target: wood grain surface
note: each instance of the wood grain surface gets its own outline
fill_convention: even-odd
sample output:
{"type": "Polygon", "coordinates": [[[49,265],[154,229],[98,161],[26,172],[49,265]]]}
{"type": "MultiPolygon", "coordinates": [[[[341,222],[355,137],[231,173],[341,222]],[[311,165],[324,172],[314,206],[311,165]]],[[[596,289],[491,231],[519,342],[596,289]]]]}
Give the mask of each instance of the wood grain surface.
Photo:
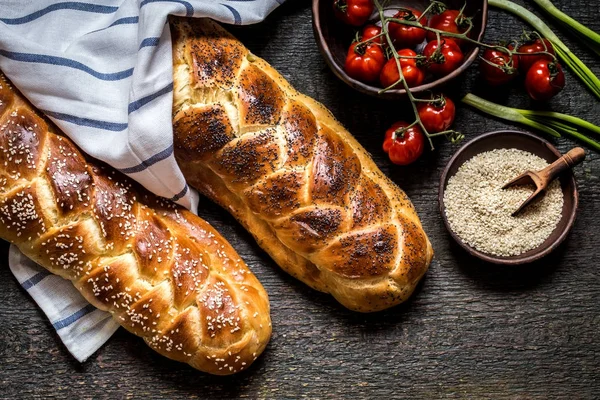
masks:
{"type": "MultiPolygon", "coordinates": [[[[365,316],[345,310],[327,295],[317,293],[283,273],[228,214],[204,199],[199,214],[213,224],[235,247],[263,283],[270,296],[274,336],[262,357],[246,372],[227,378],[212,377],[162,357],[146,346],[142,340],[120,329],[112,339],[85,363],[79,364],[68,353],[44,316],[12,276],[7,265],[7,243],[0,244],[0,398],[236,398],[476,398],[522,399],[541,398],[592,399],[600,397],[600,251],[596,243],[600,225],[600,156],[592,152],[576,171],[580,192],[580,212],[571,236],[556,252],[535,264],[510,268],[489,265],[471,258],[449,238],[436,207],[440,171],[458,147],[438,139],[436,150],[409,167],[395,167],[387,161],[381,149],[383,131],[397,119],[411,117],[406,103],[380,101],[354,92],[334,77],[317,51],[311,25],[310,1],[289,0],[260,25],[231,29],[255,53],[265,58],[299,89],[325,103],[371,153],[377,163],[412,198],[437,253],[430,269],[411,301],[384,312],[365,316]]],[[[566,90],[548,105],[553,109],[574,114],[600,125],[600,104],[569,71],[566,90]]],[[[524,108],[533,106],[517,84],[506,93],[492,93],[479,82],[474,66],[447,90],[457,100],[468,91],[524,108]]],[[[456,125],[469,139],[480,133],[510,126],[459,105],[456,125]]],[[[600,31],[600,0],[558,0],[554,3],[596,31],[600,31]]],[[[519,34],[525,25],[513,17],[492,8],[486,36],[487,41],[519,34]]],[[[559,36],[600,76],[599,60],[563,32],[559,36]]],[[[563,138],[556,142],[563,153],[576,144],[563,138]]]]}

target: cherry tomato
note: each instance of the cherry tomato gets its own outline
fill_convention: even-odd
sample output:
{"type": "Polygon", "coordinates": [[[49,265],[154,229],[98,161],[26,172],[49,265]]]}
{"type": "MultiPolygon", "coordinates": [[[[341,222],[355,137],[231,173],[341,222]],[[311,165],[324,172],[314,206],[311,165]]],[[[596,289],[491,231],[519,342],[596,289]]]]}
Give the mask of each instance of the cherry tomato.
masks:
{"type": "Polygon", "coordinates": [[[392,163],[399,165],[407,165],[418,159],[423,152],[424,148],[424,142],[425,138],[423,133],[419,126],[415,125],[403,131],[396,134],[395,140],[392,138],[395,131],[409,126],[408,122],[398,121],[391,126],[386,132],[383,145],[383,149],[387,154],[392,163]]]}
{"type": "Polygon", "coordinates": [[[386,58],[380,46],[376,44],[370,44],[368,43],[359,45],[359,42],[351,43],[346,59],[344,68],[347,74],[351,77],[366,83],[373,82],[377,80],[385,62],[386,62],[386,58]]]}
{"type": "Polygon", "coordinates": [[[525,88],[532,99],[540,101],[550,99],[561,91],[565,85],[565,77],[560,64],[542,59],[533,64],[527,73],[525,80],[525,88]]]}
{"type": "MultiPolygon", "coordinates": [[[[422,68],[418,65],[417,59],[411,58],[402,58],[399,60],[403,75],[409,87],[418,86],[423,83],[425,77],[425,73],[422,68]]],[[[400,79],[396,61],[393,57],[387,61],[382,70],[380,76],[380,82],[383,88],[388,87],[400,79]]],[[[403,49],[397,52],[402,57],[417,57],[417,53],[410,49],[403,49]]],[[[402,84],[398,84],[395,88],[403,88],[402,84]]]]}
{"type": "Polygon", "coordinates": [[[481,74],[487,83],[493,86],[498,86],[509,82],[517,76],[517,70],[519,66],[519,60],[517,56],[513,55],[512,57],[508,54],[500,50],[492,49],[487,49],[483,52],[482,59],[479,65],[481,74]]]}
{"type": "MultiPolygon", "coordinates": [[[[361,40],[365,41],[380,34],[381,34],[381,28],[375,25],[367,25],[363,28],[361,40]]],[[[383,44],[383,36],[380,36],[375,39],[372,40],[368,43],[374,43],[383,44]]]]}
{"type": "Polygon", "coordinates": [[[442,44],[440,52],[436,52],[436,50],[439,46],[439,42],[436,40],[429,42],[424,48],[423,53],[428,59],[428,67],[432,74],[439,76],[443,76],[447,75],[459,67],[463,62],[464,56],[458,45],[452,39],[442,38],[441,40],[442,44]]]}
{"type": "Polygon", "coordinates": [[[555,52],[551,43],[546,39],[539,39],[539,38],[531,42],[526,43],[518,47],[518,53],[530,53],[527,55],[519,55],[519,59],[520,69],[523,74],[526,74],[531,67],[536,61],[541,60],[554,61],[553,57],[547,54],[532,54],[534,53],[538,53],[546,51],[555,56],[555,52]]]}
{"type": "MultiPolygon", "coordinates": [[[[431,17],[429,27],[446,32],[460,34],[466,32],[470,25],[470,19],[466,17],[457,10],[447,10],[439,14],[431,17]]],[[[436,40],[436,36],[435,32],[428,31],[427,36],[427,40],[432,41],[436,40]]],[[[459,46],[463,46],[465,43],[465,39],[452,38],[459,46]]]]}
{"type": "MultiPolygon", "coordinates": [[[[395,43],[402,47],[414,47],[424,41],[427,32],[422,28],[405,25],[394,22],[389,22],[388,29],[390,36],[395,43]]],[[[407,8],[407,10],[402,10],[395,14],[393,18],[411,21],[420,22],[422,26],[427,26],[427,18],[423,17],[421,18],[422,13],[416,10],[407,8]]]]}
{"type": "Polygon", "coordinates": [[[373,11],[374,7],[372,0],[334,0],[333,4],[334,6],[334,13],[336,17],[345,23],[354,26],[360,26],[366,23],[373,11]]]}
{"type": "Polygon", "coordinates": [[[454,121],[455,115],[455,107],[454,103],[449,97],[442,96],[428,103],[420,102],[417,107],[419,116],[426,130],[430,133],[436,133],[448,130],[454,121]]]}

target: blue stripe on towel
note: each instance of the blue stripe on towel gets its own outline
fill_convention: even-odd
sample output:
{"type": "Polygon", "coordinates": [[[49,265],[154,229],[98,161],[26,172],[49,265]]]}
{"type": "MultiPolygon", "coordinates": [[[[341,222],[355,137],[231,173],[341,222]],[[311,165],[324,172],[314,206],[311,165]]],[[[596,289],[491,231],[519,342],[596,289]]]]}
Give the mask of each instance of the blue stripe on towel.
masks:
{"type": "Polygon", "coordinates": [[[133,68],[113,73],[103,73],[96,71],[89,67],[77,61],[66,58],[40,54],[13,52],[4,50],[0,50],[0,55],[16,61],[26,62],[47,64],[67,67],[77,69],[87,73],[101,80],[112,81],[121,80],[130,77],[133,73],[133,68]]]}
{"type": "Polygon", "coordinates": [[[138,16],[134,16],[132,17],[124,17],[114,21],[112,24],[110,24],[107,28],[114,26],[126,24],[136,24],[140,21],[138,16]]]}
{"type": "Polygon", "coordinates": [[[130,174],[139,172],[158,162],[167,158],[173,153],[173,144],[166,149],[141,162],[141,163],[135,166],[126,168],[118,169],[121,173],[130,174]]]}
{"type": "Polygon", "coordinates": [[[161,2],[167,2],[178,3],[184,5],[186,9],[186,16],[189,17],[193,16],[194,12],[194,8],[193,7],[189,2],[181,0],[143,0],[140,4],[140,8],[150,3],[161,2]]]}
{"type": "Polygon", "coordinates": [[[135,111],[136,111],[153,100],[165,94],[170,93],[173,89],[173,82],[168,84],[168,85],[154,93],[144,97],[140,99],[130,103],[128,106],[128,114],[130,114],[135,111]]]}
{"type": "Polygon", "coordinates": [[[148,37],[150,38],[145,38],[141,43],[139,47],[139,49],[140,49],[144,47],[148,47],[157,46],[159,42],[160,38],[161,37],[148,37]]]}
{"type": "Polygon", "coordinates": [[[114,26],[130,24],[135,24],[139,23],[139,18],[138,16],[134,16],[132,17],[126,17],[115,20],[115,21],[106,27],[87,33],[89,34],[99,32],[105,30],[114,26]]]}
{"type": "Polygon", "coordinates": [[[118,9],[118,7],[100,5],[78,2],[63,2],[53,4],[43,9],[34,12],[25,16],[17,18],[0,18],[0,21],[10,25],[15,25],[28,23],[54,11],[63,10],[74,10],[81,11],[104,14],[108,14],[115,13],[118,9]]]}
{"type": "Polygon", "coordinates": [[[44,270],[45,271],[41,271],[33,276],[22,283],[21,282],[21,286],[24,288],[22,289],[28,290],[32,287],[36,285],[40,282],[45,278],[51,274],[49,272],[44,270]]]}
{"type": "Polygon", "coordinates": [[[177,194],[170,199],[171,200],[175,202],[185,196],[189,189],[188,185],[186,184],[182,191],[177,194]]]}
{"type": "Polygon", "coordinates": [[[54,118],[75,124],[81,126],[85,126],[111,131],[122,131],[128,128],[128,123],[118,123],[112,122],[102,121],[79,117],[67,114],[61,113],[45,110],[39,110],[50,117],[54,118]]]}
{"type": "Polygon", "coordinates": [[[233,15],[234,19],[234,24],[239,25],[242,23],[241,16],[238,11],[234,8],[228,5],[224,4],[221,3],[221,5],[229,9],[233,15]]]}
{"type": "Polygon", "coordinates": [[[58,321],[53,323],[53,327],[57,330],[62,329],[72,324],[84,316],[92,312],[97,309],[93,305],[89,304],[83,308],[67,317],[58,321]]]}

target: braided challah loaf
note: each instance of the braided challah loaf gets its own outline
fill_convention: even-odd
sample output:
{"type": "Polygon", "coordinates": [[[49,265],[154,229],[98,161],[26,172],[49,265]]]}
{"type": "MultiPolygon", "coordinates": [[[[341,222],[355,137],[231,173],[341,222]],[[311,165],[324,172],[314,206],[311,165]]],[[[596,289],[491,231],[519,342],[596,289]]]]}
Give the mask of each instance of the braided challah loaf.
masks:
{"type": "Polygon", "coordinates": [[[0,237],[17,245],[21,251],[50,271],[71,281],[92,305],[110,313],[126,329],[142,338],[155,350],[166,357],[183,362],[203,371],[221,375],[230,374],[247,368],[265,348],[271,333],[268,298],[261,285],[225,239],[203,220],[165,200],[161,200],[128,182],[125,177],[100,164],[85,160],[70,140],[60,135],[52,124],[41,118],[0,73],[0,237]]]}
{"type": "Polygon", "coordinates": [[[176,157],[189,183],[231,212],[253,235],[259,243],[284,270],[316,289],[330,293],[341,303],[352,310],[367,312],[381,310],[406,300],[427,269],[433,254],[432,248],[410,201],[403,192],[381,173],[364,149],[321,104],[299,93],[265,61],[253,55],[238,41],[217,24],[209,20],[174,19],[172,25],[174,48],[174,122],[176,157]]]}

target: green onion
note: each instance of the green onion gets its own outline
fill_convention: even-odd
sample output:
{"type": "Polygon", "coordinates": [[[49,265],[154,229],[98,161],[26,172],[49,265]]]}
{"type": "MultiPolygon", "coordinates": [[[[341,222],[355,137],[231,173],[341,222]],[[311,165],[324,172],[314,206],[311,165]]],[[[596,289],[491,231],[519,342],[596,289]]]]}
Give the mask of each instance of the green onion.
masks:
{"type": "Polygon", "coordinates": [[[564,63],[568,67],[573,71],[592,92],[595,95],[600,99],[600,79],[578,58],[573,54],[570,50],[543,21],[538,17],[523,7],[508,0],[488,0],[489,5],[508,11],[520,17],[532,26],[543,36],[553,44],[556,54],[564,63]]]}
{"type": "Polygon", "coordinates": [[[549,0],[532,0],[537,4],[547,13],[577,36],[581,41],[593,51],[600,55],[600,35],[574,19],[560,10],[549,0]]]}
{"type": "Polygon", "coordinates": [[[581,133],[580,131],[593,133],[600,136],[600,127],[582,119],[565,114],[549,111],[538,111],[518,109],[500,105],[483,99],[473,94],[467,94],[462,100],[462,102],[490,115],[503,119],[519,123],[555,137],[559,137],[563,134],[574,138],[584,143],[593,149],[600,152],[600,144],[581,133]]]}
{"type": "Polygon", "coordinates": [[[580,118],[569,115],[556,112],[548,111],[535,111],[521,110],[531,113],[535,113],[536,116],[547,119],[550,118],[570,124],[577,126],[583,129],[594,133],[600,135],[600,127],[580,118]]]}

